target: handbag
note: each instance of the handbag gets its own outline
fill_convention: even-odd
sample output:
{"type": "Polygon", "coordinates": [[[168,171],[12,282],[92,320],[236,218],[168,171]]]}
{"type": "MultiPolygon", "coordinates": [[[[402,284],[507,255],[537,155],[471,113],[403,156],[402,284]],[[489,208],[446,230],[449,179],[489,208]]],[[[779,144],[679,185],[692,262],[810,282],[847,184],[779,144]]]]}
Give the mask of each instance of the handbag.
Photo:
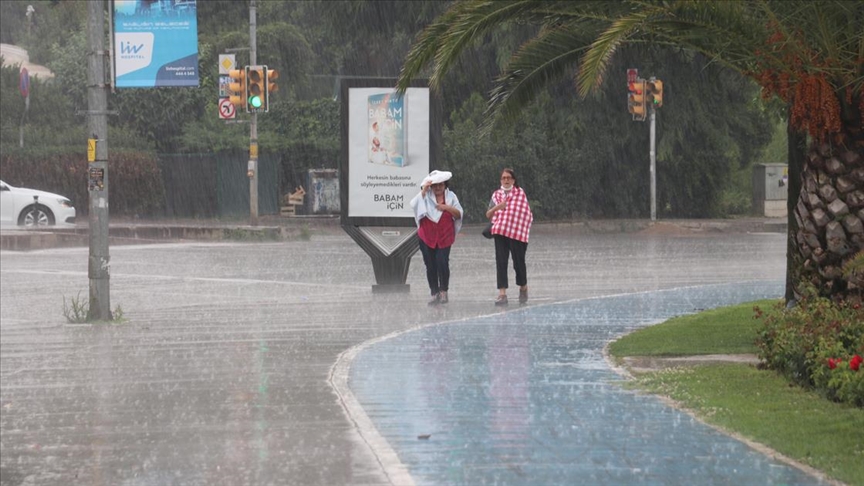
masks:
{"type": "Polygon", "coordinates": [[[491,222],[487,224],[487,226],[483,229],[482,234],[483,236],[488,239],[492,239],[493,238],[493,234],[491,233],[492,227],[493,226],[491,222]]]}

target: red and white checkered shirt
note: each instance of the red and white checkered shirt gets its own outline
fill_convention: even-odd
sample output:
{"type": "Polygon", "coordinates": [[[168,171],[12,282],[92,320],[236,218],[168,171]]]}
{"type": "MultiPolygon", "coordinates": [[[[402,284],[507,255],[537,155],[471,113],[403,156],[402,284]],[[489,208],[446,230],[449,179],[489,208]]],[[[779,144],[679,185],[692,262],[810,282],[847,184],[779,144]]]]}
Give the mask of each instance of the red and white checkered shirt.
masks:
{"type": "Polygon", "coordinates": [[[498,234],[513,239],[527,243],[529,238],[530,229],[533,221],[533,216],[525,193],[520,187],[513,187],[507,194],[500,188],[491,195],[495,206],[506,199],[507,203],[506,207],[498,211],[494,214],[492,219],[493,225],[491,231],[493,235],[498,234]]]}

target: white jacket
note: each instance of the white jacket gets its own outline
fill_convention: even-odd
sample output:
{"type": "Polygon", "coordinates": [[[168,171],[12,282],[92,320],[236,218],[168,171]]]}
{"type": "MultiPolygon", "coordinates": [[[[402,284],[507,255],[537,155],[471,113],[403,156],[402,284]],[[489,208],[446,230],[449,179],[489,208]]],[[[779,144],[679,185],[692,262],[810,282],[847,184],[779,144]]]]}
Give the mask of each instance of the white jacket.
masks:
{"type": "MultiPolygon", "coordinates": [[[[443,214],[436,206],[435,196],[432,190],[428,190],[424,198],[421,191],[413,198],[410,203],[414,213],[416,223],[419,229],[421,218],[426,217],[437,224],[443,214]]],[[[454,226],[455,234],[459,233],[461,229],[464,212],[457,196],[447,188],[445,190],[445,203],[457,209],[460,215],[458,218],[454,218],[454,226]]]]}

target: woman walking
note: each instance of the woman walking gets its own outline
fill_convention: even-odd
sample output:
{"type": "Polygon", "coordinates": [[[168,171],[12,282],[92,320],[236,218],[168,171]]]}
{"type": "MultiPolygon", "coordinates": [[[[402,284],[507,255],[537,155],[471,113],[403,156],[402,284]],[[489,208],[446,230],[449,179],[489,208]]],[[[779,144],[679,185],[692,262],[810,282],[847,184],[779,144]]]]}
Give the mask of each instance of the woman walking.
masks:
{"type": "Polygon", "coordinates": [[[463,210],[455,193],[449,190],[448,180],[453,176],[451,172],[432,171],[421,183],[421,191],[412,199],[411,204],[418,229],[419,245],[426,269],[427,279],[432,297],[428,305],[448,304],[448,295],[450,274],[449,263],[450,249],[462,225],[463,210]]]}
{"type": "Polygon", "coordinates": [[[497,285],[499,293],[495,301],[495,306],[506,306],[508,302],[507,294],[508,282],[508,262],[511,255],[516,276],[516,284],[520,287],[519,296],[519,304],[525,304],[528,299],[527,274],[525,257],[527,249],[530,230],[533,221],[533,217],[526,194],[519,185],[514,170],[506,167],[501,174],[501,187],[493,192],[486,216],[493,223],[491,231],[495,242],[497,285]]]}

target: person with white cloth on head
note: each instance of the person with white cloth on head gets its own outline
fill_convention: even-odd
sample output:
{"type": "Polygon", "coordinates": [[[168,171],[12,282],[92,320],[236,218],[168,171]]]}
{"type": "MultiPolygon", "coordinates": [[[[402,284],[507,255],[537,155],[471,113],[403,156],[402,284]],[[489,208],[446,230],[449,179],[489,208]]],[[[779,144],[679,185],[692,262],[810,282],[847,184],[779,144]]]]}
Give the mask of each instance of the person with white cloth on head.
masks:
{"type": "Polygon", "coordinates": [[[421,190],[410,202],[418,229],[419,245],[426,269],[427,279],[432,297],[429,302],[430,306],[448,303],[448,295],[450,274],[449,265],[449,256],[451,247],[462,226],[463,209],[455,193],[450,190],[448,182],[452,176],[451,172],[434,170],[421,182],[421,190]]]}

